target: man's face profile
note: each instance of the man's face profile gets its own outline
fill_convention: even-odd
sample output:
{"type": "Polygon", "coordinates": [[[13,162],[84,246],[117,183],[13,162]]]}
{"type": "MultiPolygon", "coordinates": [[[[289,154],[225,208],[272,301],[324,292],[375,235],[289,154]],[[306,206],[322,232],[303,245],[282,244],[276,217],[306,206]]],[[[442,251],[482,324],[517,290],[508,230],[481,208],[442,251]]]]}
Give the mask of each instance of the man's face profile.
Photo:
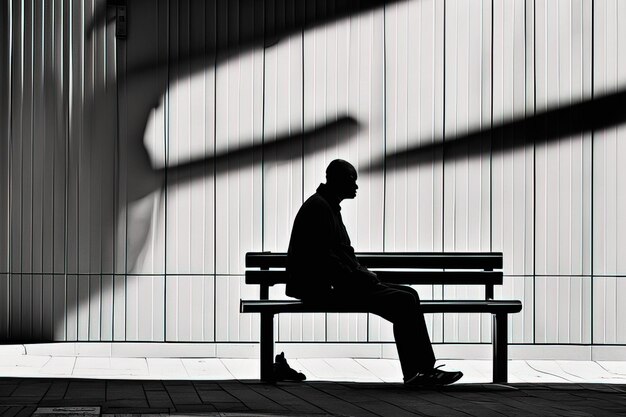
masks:
{"type": "Polygon", "coordinates": [[[345,199],[352,199],[356,197],[358,186],[356,183],[358,175],[355,168],[349,163],[343,160],[334,160],[329,165],[326,173],[328,185],[333,189],[340,200],[345,199]]]}
{"type": "Polygon", "coordinates": [[[350,173],[346,173],[346,176],[344,177],[344,181],[342,189],[344,192],[342,196],[344,198],[351,199],[355,198],[357,193],[358,185],[356,184],[357,176],[356,170],[352,170],[354,171],[350,173]]]}

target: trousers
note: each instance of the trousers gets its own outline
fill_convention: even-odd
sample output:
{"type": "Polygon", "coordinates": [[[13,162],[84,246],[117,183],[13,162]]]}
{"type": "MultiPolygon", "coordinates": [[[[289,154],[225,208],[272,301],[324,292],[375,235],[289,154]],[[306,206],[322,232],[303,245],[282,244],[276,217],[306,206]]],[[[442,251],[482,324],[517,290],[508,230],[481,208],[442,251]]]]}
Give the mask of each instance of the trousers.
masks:
{"type": "Polygon", "coordinates": [[[318,302],[331,303],[375,314],[392,323],[395,341],[405,381],[420,372],[426,372],[432,369],[435,363],[435,358],[423,313],[420,307],[420,300],[416,290],[408,286],[383,283],[378,284],[339,290],[333,290],[327,299],[314,300],[318,302]]]}

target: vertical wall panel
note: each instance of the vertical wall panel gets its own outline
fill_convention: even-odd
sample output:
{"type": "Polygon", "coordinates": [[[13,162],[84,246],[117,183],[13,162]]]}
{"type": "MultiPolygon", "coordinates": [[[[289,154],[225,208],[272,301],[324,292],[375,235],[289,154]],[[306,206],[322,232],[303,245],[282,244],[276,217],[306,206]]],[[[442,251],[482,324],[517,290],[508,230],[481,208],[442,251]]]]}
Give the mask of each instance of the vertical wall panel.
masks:
{"type": "Polygon", "coordinates": [[[113,338],[113,307],[114,303],[113,292],[113,276],[109,275],[103,275],[101,278],[102,287],[101,292],[101,303],[100,320],[99,324],[100,328],[100,340],[107,341],[111,341],[113,338]]]}
{"type": "MultiPolygon", "coordinates": [[[[94,73],[94,45],[95,37],[86,38],[84,31],[85,22],[91,18],[93,1],[84,1],[81,8],[76,10],[74,32],[76,42],[80,47],[80,54],[76,62],[77,79],[75,99],[76,107],[80,108],[79,119],[79,130],[74,132],[74,138],[73,143],[76,148],[75,159],[72,163],[77,164],[76,172],[77,176],[76,216],[77,230],[76,242],[77,248],[76,256],[77,272],[82,273],[98,273],[100,268],[99,255],[96,259],[92,259],[92,253],[96,252],[100,242],[98,233],[101,229],[94,227],[100,223],[93,213],[93,207],[99,203],[99,198],[98,188],[92,187],[92,182],[97,185],[99,178],[99,158],[92,159],[93,152],[97,150],[93,132],[93,127],[95,116],[93,109],[94,73]]],[[[87,337],[87,328],[82,324],[79,333],[79,338],[84,341],[87,337]]],[[[89,300],[89,292],[81,290],[78,296],[82,299],[89,300]]],[[[88,289],[88,280],[79,279],[79,287],[88,289]]]]}
{"type": "Polygon", "coordinates": [[[534,305],[535,301],[534,296],[534,280],[532,276],[523,277],[517,276],[504,277],[504,281],[502,286],[495,289],[494,293],[495,299],[508,299],[521,300],[523,307],[521,312],[509,315],[508,322],[508,339],[510,343],[534,343],[534,305]]]}
{"type": "Polygon", "coordinates": [[[66,341],[77,341],[79,332],[79,323],[81,315],[81,304],[79,301],[79,282],[80,276],[76,275],[67,275],[65,286],[65,313],[66,317],[65,322],[65,329],[66,341]]]}
{"type": "Polygon", "coordinates": [[[31,301],[31,340],[42,340],[43,316],[42,305],[43,307],[43,276],[39,274],[32,276],[31,301]]]}
{"type": "MultiPolygon", "coordinates": [[[[590,134],[580,134],[557,140],[549,140],[544,144],[538,143],[536,149],[536,257],[536,275],[573,275],[590,273],[591,229],[590,208],[591,195],[591,145],[590,134]]],[[[566,106],[591,96],[591,1],[566,1],[537,1],[536,6],[536,53],[537,111],[541,112],[553,107],[566,106]]]]}
{"type": "Polygon", "coordinates": [[[167,341],[213,341],[215,334],[215,297],[214,293],[215,287],[215,278],[208,276],[175,276],[167,275],[166,315],[167,341]]]}
{"type": "MultiPolygon", "coordinates": [[[[67,260],[67,272],[89,274],[112,270],[111,244],[112,240],[111,207],[114,201],[113,182],[115,164],[113,160],[116,137],[116,122],[111,117],[112,91],[109,85],[114,67],[109,49],[114,45],[106,40],[111,38],[111,30],[104,27],[88,34],[85,28],[96,16],[98,0],[71,4],[67,22],[69,39],[63,44],[63,48],[70,47],[66,56],[52,57],[51,68],[59,69],[58,60],[67,61],[69,86],[61,83],[61,73],[51,83],[50,91],[58,100],[62,94],[69,94],[69,112],[62,112],[57,118],[69,120],[69,131],[61,130],[51,144],[51,148],[56,150],[53,162],[53,184],[54,194],[61,193],[62,187],[67,189],[67,214],[61,202],[54,205],[53,218],[62,215],[67,221],[67,260]],[[67,154],[67,168],[63,163],[67,154]]],[[[52,235],[56,234],[57,219],[53,219],[52,235]]],[[[60,259],[55,259],[55,263],[61,263],[60,259]]],[[[44,248],[48,244],[44,238],[44,248]]],[[[61,236],[54,243],[60,242],[61,236]]]]}
{"type": "MultiPolygon", "coordinates": [[[[12,272],[21,270],[21,204],[22,200],[21,185],[21,173],[22,165],[21,161],[22,133],[23,83],[23,63],[24,47],[22,13],[22,5],[13,3],[12,13],[13,39],[12,51],[13,55],[11,68],[12,76],[11,118],[10,123],[11,128],[10,157],[9,165],[11,169],[10,174],[11,182],[9,192],[11,199],[9,203],[10,227],[9,243],[10,247],[9,255],[12,272]]],[[[15,277],[10,276],[12,286],[15,277]]]]}
{"type": "Polygon", "coordinates": [[[42,115],[39,123],[43,130],[38,136],[41,142],[37,145],[38,159],[36,166],[38,170],[37,181],[41,187],[37,194],[40,199],[38,204],[35,204],[41,223],[41,230],[39,235],[41,250],[41,260],[35,268],[35,272],[50,273],[54,271],[54,189],[54,183],[55,123],[55,90],[54,86],[56,81],[52,75],[56,69],[53,61],[55,52],[54,35],[54,10],[52,4],[44,5],[42,9],[42,32],[40,41],[42,45],[39,79],[41,94],[40,98],[42,115]]]}
{"type": "MultiPolygon", "coordinates": [[[[491,23],[492,1],[452,1],[445,4],[445,61],[444,128],[446,141],[452,141],[472,130],[489,128],[491,119],[491,23]]],[[[444,219],[443,246],[445,251],[456,251],[489,250],[491,245],[490,204],[491,193],[490,186],[490,143],[482,142],[480,150],[466,148],[456,152],[453,158],[447,159],[444,145],[444,202],[443,215],[444,219]]],[[[473,340],[482,339],[480,317],[476,316],[467,318],[471,331],[465,335],[473,340]]],[[[443,291],[447,297],[480,298],[480,289],[467,289],[457,294],[452,287],[443,291]]],[[[463,320],[454,314],[446,314],[444,318],[444,329],[456,326],[456,320],[463,320]]]]}
{"type": "Polygon", "coordinates": [[[126,299],[126,284],[127,280],[125,276],[115,275],[113,279],[113,341],[124,341],[126,338],[126,306],[127,308],[126,299]]]}
{"type": "Polygon", "coordinates": [[[170,65],[170,85],[168,91],[168,162],[167,213],[167,241],[176,243],[167,246],[167,273],[214,273],[214,164],[203,167],[203,176],[190,178],[191,170],[175,168],[179,165],[214,154],[215,110],[215,82],[214,57],[210,53],[205,57],[192,55],[199,52],[215,49],[215,3],[180,1],[170,17],[172,24],[170,36],[170,54],[180,57],[170,65]]]}
{"type": "Polygon", "coordinates": [[[258,286],[246,285],[244,277],[238,276],[216,276],[215,281],[215,340],[220,342],[227,341],[255,341],[259,339],[259,317],[255,314],[241,314],[239,311],[239,299],[258,299],[259,295],[258,286]]]}
{"type": "MultiPolygon", "coordinates": [[[[486,342],[490,342],[491,330],[491,315],[487,314],[444,314],[443,333],[443,341],[452,343],[457,342],[469,342],[473,343],[486,342]]],[[[461,300],[466,299],[485,299],[484,287],[475,288],[471,286],[453,285],[449,285],[443,287],[443,299],[457,299],[461,300]]]]}
{"type": "Polygon", "coordinates": [[[536,313],[535,322],[535,343],[573,343],[582,344],[591,342],[591,277],[543,277],[537,276],[535,280],[535,309],[536,313]]]}
{"type": "Polygon", "coordinates": [[[110,26],[98,27],[91,33],[81,28],[96,19],[106,19],[105,14],[110,18],[112,9],[102,8],[102,0],[84,2],[81,18],[82,23],[80,32],[74,34],[83,45],[81,84],[73,88],[72,100],[80,100],[83,110],[81,131],[72,133],[79,135],[77,140],[70,139],[70,143],[76,142],[79,149],[75,159],[70,159],[69,176],[74,168],[80,175],[78,182],[78,223],[79,255],[78,268],[81,273],[111,273],[114,269],[114,251],[116,184],[115,180],[117,148],[117,109],[115,85],[116,61],[115,53],[114,28],[110,26]]]}
{"type": "Polygon", "coordinates": [[[101,315],[103,304],[103,299],[102,294],[107,282],[102,275],[93,275],[82,278],[88,280],[89,285],[88,289],[89,305],[89,309],[88,330],[87,339],[90,340],[97,341],[101,340],[102,329],[101,325],[103,317],[101,315]]]}
{"type": "Polygon", "coordinates": [[[21,306],[21,276],[18,274],[9,274],[9,295],[11,302],[9,305],[9,331],[10,337],[17,338],[22,337],[21,306]]]}
{"type": "Polygon", "coordinates": [[[42,277],[42,289],[41,312],[41,340],[50,341],[54,340],[54,328],[55,324],[54,315],[54,276],[49,274],[44,274],[42,277]]]}
{"type": "MultiPolygon", "coordinates": [[[[51,223],[49,240],[43,237],[43,247],[60,244],[60,238],[68,249],[67,257],[62,261],[52,254],[48,256],[55,266],[61,264],[60,272],[81,273],[67,278],[65,291],[67,296],[67,337],[73,340],[100,340],[102,332],[101,326],[102,292],[109,290],[110,281],[103,280],[99,273],[113,270],[112,248],[114,190],[116,130],[116,123],[111,106],[116,106],[111,85],[116,64],[110,49],[115,45],[111,42],[113,29],[104,25],[88,33],[88,24],[108,11],[101,8],[102,0],[92,0],[68,6],[70,11],[62,20],[55,16],[54,23],[66,22],[68,29],[63,48],[71,47],[59,57],[51,57],[49,77],[59,70],[59,62],[67,63],[69,71],[69,84],[60,76],[53,82],[50,78],[49,100],[59,99],[64,93],[68,94],[69,112],[60,115],[70,121],[69,130],[60,131],[51,143],[51,148],[55,150],[51,173],[53,194],[49,199],[54,207],[50,218],[45,220],[44,224],[51,223]],[[61,187],[68,191],[66,208],[60,205],[58,213],[54,199],[57,193],[63,195],[61,187]],[[57,218],[63,216],[67,236],[57,232],[57,218]],[[59,233],[59,244],[54,236],[59,233]]],[[[54,301],[57,286],[53,285],[46,288],[53,293],[44,295],[54,301]]]]}
{"type": "Polygon", "coordinates": [[[90,296],[91,284],[91,275],[76,275],[76,289],[77,293],[76,297],[77,313],[77,340],[84,341],[89,339],[90,316],[91,308],[92,300],[90,296]]]}
{"type": "MultiPolygon", "coordinates": [[[[33,60],[35,47],[35,38],[34,3],[24,2],[22,12],[24,51],[22,58],[22,95],[22,112],[21,127],[22,131],[21,140],[22,144],[21,149],[20,167],[22,171],[21,176],[21,228],[20,232],[21,244],[21,254],[20,265],[21,271],[27,273],[32,272],[33,239],[32,230],[32,219],[33,207],[32,203],[33,191],[33,163],[32,158],[33,154],[34,102],[35,88],[33,84],[34,76],[33,60]]],[[[31,277],[27,275],[21,278],[26,281],[25,285],[30,286],[31,277]]],[[[23,308],[30,308],[29,304],[23,308]]]]}
{"type": "Polygon", "coordinates": [[[53,327],[53,341],[62,341],[66,340],[67,306],[67,280],[65,276],[59,275],[53,275],[53,316],[54,320],[53,327]]]}
{"type": "MultiPolygon", "coordinates": [[[[11,41],[12,33],[11,20],[9,15],[11,12],[11,2],[3,2],[0,9],[0,89],[3,93],[0,98],[0,133],[6,139],[0,142],[0,272],[4,273],[8,272],[9,258],[9,186],[10,182],[9,175],[10,145],[11,141],[10,120],[11,104],[10,106],[12,84],[11,75],[11,41]]],[[[6,337],[6,333],[0,332],[1,337],[6,337]]]]}
{"type": "MultiPolygon", "coordinates": [[[[53,273],[64,273],[66,269],[66,248],[67,228],[66,223],[67,201],[67,179],[66,175],[67,163],[66,141],[68,114],[67,114],[69,90],[68,84],[69,76],[67,57],[69,55],[67,42],[69,7],[69,2],[60,2],[56,1],[53,9],[55,25],[51,26],[54,48],[53,65],[47,73],[50,74],[50,85],[55,86],[51,89],[53,96],[51,100],[54,102],[53,123],[51,130],[53,134],[53,148],[54,170],[52,174],[54,179],[53,189],[54,201],[52,206],[53,214],[53,273]]],[[[55,330],[55,338],[58,331],[55,330]]]]}
{"type": "MultiPolygon", "coordinates": [[[[303,130],[302,76],[303,72],[302,51],[302,35],[289,38],[265,50],[264,89],[264,142],[271,142],[277,138],[296,134],[303,130]]],[[[263,249],[272,251],[285,252],[288,246],[293,220],[303,201],[302,180],[302,141],[297,137],[293,137],[293,145],[282,151],[264,151],[263,170],[263,226],[263,249]]],[[[298,10],[293,13],[304,13],[298,10]]],[[[287,15],[285,19],[293,18],[287,15]]]]}
{"type": "MultiPolygon", "coordinates": [[[[251,151],[239,158],[227,158],[217,166],[219,174],[216,180],[215,206],[217,223],[215,232],[216,240],[216,269],[219,274],[233,274],[242,272],[245,252],[261,248],[262,200],[261,192],[262,186],[261,153],[251,151]]],[[[221,55],[217,56],[219,64],[216,71],[216,148],[216,153],[230,151],[261,143],[263,118],[263,50],[245,51],[227,60],[221,55]]],[[[218,47],[223,47],[233,54],[239,46],[239,35],[243,27],[262,37],[262,28],[255,19],[255,11],[252,2],[220,0],[217,3],[217,39],[218,47]]]]}
{"type": "MultiPolygon", "coordinates": [[[[175,200],[170,192],[169,186],[158,190],[147,196],[144,202],[149,223],[145,225],[147,231],[147,235],[136,260],[135,272],[150,274],[165,272],[167,261],[166,243],[169,208],[168,203],[175,200]]],[[[167,127],[172,126],[171,120],[167,118],[168,110],[172,107],[169,102],[169,96],[164,90],[156,106],[150,114],[144,135],[144,143],[151,160],[152,168],[163,169],[167,166],[167,139],[171,133],[166,131],[167,127]]],[[[177,147],[179,142],[182,142],[190,138],[182,138],[175,134],[171,137],[177,138],[171,147],[177,147]]],[[[156,20],[155,25],[159,31],[165,31],[163,22],[156,20]]],[[[172,73],[176,74],[176,70],[172,68],[172,73]]]]}
{"type": "MultiPolygon", "coordinates": [[[[443,128],[443,1],[405,1],[387,8],[385,13],[386,73],[386,150],[389,155],[409,147],[442,140],[443,128]]],[[[387,166],[385,205],[385,249],[391,251],[436,251],[442,248],[442,208],[443,174],[440,154],[433,154],[429,162],[415,166],[400,162],[387,166]]]]}
{"type": "Polygon", "coordinates": [[[125,318],[126,330],[126,341],[164,341],[165,299],[165,278],[162,276],[129,276],[127,281],[126,300],[126,314],[125,318]]]}
{"type": "Polygon", "coordinates": [[[21,284],[20,288],[21,292],[20,312],[21,332],[22,337],[28,340],[32,338],[32,314],[33,292],[33,278],[31,274],[21,274],[20,278],[21,284]]]}
{"type": "MultiPolygon", "coordinates": [[[[163,102],[163,95],[167,87],[168,16],[170,12],[165,1],[147,3],[129,2],[128,15],[141,30],[137,30],[123,42],[116,42],[117,54],[117,70],[124,74],[124,82],[117,83],[117,122],[119,126],[117,146],[118,157],[115,181],[117,195],[115,249],[115,273],[164,273],[165,246],[161,237],[164,232],[163,197],[164,175],[162,167],[154,164],[145,144],[147,127],[154,110],[163,102]]],[[[163,137],[160,128],[157,137],[163,137]]]]}
{"type": "MultiPolygon", "coordinates": [[[[623,255],[626,251],[626,219],[623,214],[626,210],[626,165],[622,162],[626,157],[626,128],[619,126],[594,133],[593,185],[594,189],[593,200],[594,209],[593,228],[593,253],[594,273],[605,275],[626,275],[626,259],[623,255]]],[[[595,2],[594,25],[594,69],[593,92],[595,97],[622,90],[626,85],[626,29],[620,22],[626,18],[626,5],[619,1],[604,0],[595,2]]],[[[597,330],[602,331],[601,325],[597,330]]]]}
{"type": "Polygon", "coordinates": [[[6,274],[0,274],[0,340],[5,340],[9,338],[10,324],[10,305],[11,301],[9,289],[9,276],[6,274]]]}
{"type": "MultiPolygon", "coordinates": [[[[142,239],[137,241],[137,247],[138,251],[132,251],[132,257],[134,261],[131,271],[136,273],[151,274],[155,274],[162,273],[165,268],[166,237],[167,233],[165,229],[166,195],[162,191],[158,191],[147,196],[140,201],[133,203],[129,211],[130,218],[141,224],[143,235],[142,239]],[[132,216],[130,212],[134,212],[132,216]]],[[[131,256],[130,251],[127,256],[131,256]]]]}
{"type": "MultiPolygon", "coordinates": [[[[512,129],[507,129],[500,135],[493,137],[492,182],[492,228],[493,250],[504,252],[504,274],[528,275],[533,273],[533,233],[534,159],[532,138],[522,136],[512,129]]],[[[494,124],[498,125],[532,116],[534,102],[532,84],[532,79],[534,70],[533,55],[526,52],[533,45],[532,28],[533,15],[528,12],[525,1],[494,1],[493,110],[494,124]]]]}
{"type": "MultiPolygon", "coordinates": [[[[445,43],[445,131],[446,139],[451,141],[471,130],[489,128],[491,119],[491,41],[490,37],[491,25],[491,9],[492,5],[490,1],[453,1],[446,2],[445,17],[446,24],[445,43]]],[[[489,187],[490,163],[490,143],[483,143],[481,152],[470,157],[464,156],[462,152],[455,158],[445,162],[444,177],[444,249],[456,251],[479,250],[489,250],[490,244],[490,191],[489,187]]]]}
{"type": "MultiPolygon", "coordinates": [[[[82,35],[82,8],[85,2],[72,2],[70,6],[68,26],[69,33],[68,52],[70,56],[69,63],[69,119],[67,143],[67,214],[66,218],[67,224],[67,272],[73,274],[79,273],[79,249],[82,244],[89,248],[89,243],[85,241],[86,235],[82,236],[82,243],[80,239],[80,226],[81,216],[84,223],[84,214],[79,212],[80,207],[79,194],[80,189],[81,167],[85,167],[85,160],[81,165],[82,152],[81,144],[83,137],[83,75],[84,39],[82,35]]],[[[82,262],[89,260],[85,255],[82,262]]],[[[82,272],[89,272],[85,268],[82,272]]],[[[85,227],[82,233],[86,233],[85,227]]]]}
{"type": "MultiPolygon", "coordinates": [[[[31,271],[35,273],[43,273],[43,232],[44,212],[43,208],[44,164],[46,137],[44,90],[44,33],[45,29],[43,16],[45,4],[35,3],[33,13],[33,48],[32,52],[33,58],[33,113],[32,117],[33,133],[31,161],[32,165],[32,215],[31,220],[32,232],[32,258],[31,271]]],[[[37,283],[33,283],[33,290],[41,293],[41,279],[37,283]]],[[[37,307],[34,299],[33,308],[37,307]]]]}
{"type": "Polygon", "coordinates": [[[626,321],[624,318],[626,313],[624,305],[622,301],[626,291],[626,279],[623,277],[593,277],[593,343],[602,344],[626,344],[626,321]]]}

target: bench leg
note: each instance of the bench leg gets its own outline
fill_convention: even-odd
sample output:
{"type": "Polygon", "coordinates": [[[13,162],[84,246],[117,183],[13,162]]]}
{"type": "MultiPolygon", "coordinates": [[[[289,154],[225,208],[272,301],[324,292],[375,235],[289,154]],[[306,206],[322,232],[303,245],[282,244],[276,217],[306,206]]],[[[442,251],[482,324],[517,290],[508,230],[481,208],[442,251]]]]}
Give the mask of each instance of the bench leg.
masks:
{"type": "Polygon", "coordinates": [[[493,354],[493,383],[507,383],[507,370],[508,350],[507,339],[508,335],[507,328],[507,314],[494,314],[492,320],[492,332],[493,354]]]}
{"type": "Polygon", "coordinates": [[[261,313],[260,334],[260,374],[261,380],[268,382],[273,382],[274,342],[273,323],[274,315],[269,313],[261,313]]]}

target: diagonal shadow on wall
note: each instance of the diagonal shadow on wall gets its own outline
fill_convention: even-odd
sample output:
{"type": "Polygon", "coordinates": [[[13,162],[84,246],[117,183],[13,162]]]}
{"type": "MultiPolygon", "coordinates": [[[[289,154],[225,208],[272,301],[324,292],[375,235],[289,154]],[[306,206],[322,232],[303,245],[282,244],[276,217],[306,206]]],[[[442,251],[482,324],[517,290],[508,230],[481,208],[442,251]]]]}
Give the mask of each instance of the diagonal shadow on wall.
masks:
{"type": "Polygon", "coordinates": [[[363,172],[376,172],[386,170],[400,169],[425,163],[432,163],[433,155],[441,155],[448,161],[466,157],[479,157],[489,151],[496,153],[522,148],[529,144],[541,144],[566,139],[574,135],[609,128],[626,123],[626,90],[621,90],[616,92],[564,106],[557,107],[523,118],[497,124],[488,129],[478,129],[462,135],[435,138],[425,144],[407,148],[388,155],[363,168],[363,172]]]}
{"type": "MultiPolygon", "coordinates": [[[[220,65],[233,58],[260,48],[272,46],[284,38],[355,14],[370,11],[392,1],[376,0],[325,2],[295,2],[244,0],[235,1],[135,0],[127,2],[128,39],[110,42],[116,10],[103,0],[90,12],[73,3],[62,4],[59,15],[66,20],[76,16],[93,14],[94,20],[87,23],[85,44],[74,38],[81,25],[64,28],[60,34],[64,42],[71,38],[74,49],[64,48],[62,75],[54,72],[54,67],[46,68],[44,86],[51,96],[62,97],[64,128],[67,142],[56,151],[66,165],[65,226],[63,248],[55,248],[55,256],[62,254],[64,259],[52,261],[55,278],[65,279],[56,290],[56,295],[65,301],[64,310],[54,311],[52,334],[34,330],[20,302],[10,307],[11,323],[8,338],[13,341],[40,342],[61,338],[74,339],[77,335],[69,335],[67,321],[78,321],[78,305],[89,305],[89,300],[113,292],[114,280],[103,277],[132,274],[153,226],[154,206],[160,207],[166,187],[222,174],[266,162],[295,159],[333,147],[354,137],[358,130],[358,122],[347,115],[337,115],[336,119],[274,137],[243,138],[245,145],[206,155],[190,156],[189,160],[174,166],[156,167],[144,144],[146,128],[154,110],[161,105],[166,91],[181,78],[220,65]],[[90,88],[68,90],[68,85],[79,83],[87,84],[74,54],[82,54],[96,35],[93,45],[105,46],[100,39],[107,38],[106,65],[116,64],[104,76],[105,82],[90,88]],[[177,12],[181,10],[190,18],[189,38],[185,43],[173,38],[170,29],[179,27],[177,12]],[[100,270],[100,279],[93,286],[90,281],[95,270],[100,270]],[[57,314],[65,316],[64,323],[57,314]]],[[[19,298],[33,285],[27,273],[22,276],[22,263],[11,268],[17,273],[11,279],[10,297],[19,298]]],[[[98,77],[96,65],[93,76],[98,77]]]]}

